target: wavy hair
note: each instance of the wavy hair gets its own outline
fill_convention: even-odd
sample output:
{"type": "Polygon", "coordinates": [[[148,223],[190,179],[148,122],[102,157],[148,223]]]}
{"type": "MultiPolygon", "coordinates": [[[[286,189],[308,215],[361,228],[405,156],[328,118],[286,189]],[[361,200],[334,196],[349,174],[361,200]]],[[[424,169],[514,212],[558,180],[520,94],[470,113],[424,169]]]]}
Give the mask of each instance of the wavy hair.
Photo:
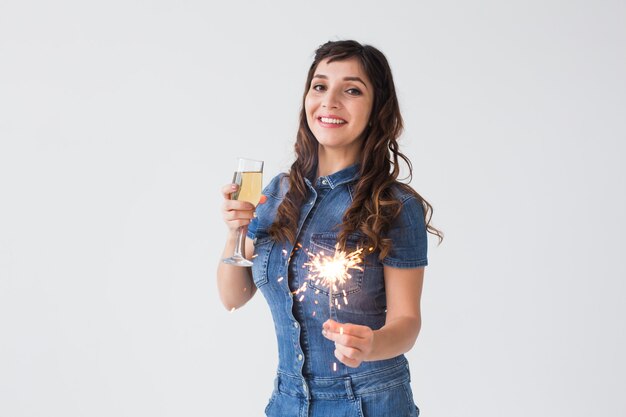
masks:
{"type": "Polygon", "coordinates": [[[403,204],[393,195],[393,187],[398,186],[413,195],[422,204],[427,231],[442,240],[444,234],[430,224],[433,210],[430,204],[408,185],[398,181],[400,159],[407,164],[409,172],[408,179],[412,179],[412,163],[399,149],[397,141],[403,129],[403,123],[390,67],[386,58],[377,48],[350,40],[326,42],[317,49],[307,77],[295,147],[296,159],[293,163],[288,174],[289,188],[278,209],[277,215],[268,232],[274,240],[295,242],[301,205],[309,194],[304,178],[315,179],[318,156],[318,142],[307,123],[305,101],[315,71],[319,63],[326,59],[330,62],[356,58],[374,87],[374,99],[369,121],[361,136],[360,161],[360,176],[355,185],[352,203],[344,214],[338,238],[340,245],[345,248],[348,235],[358,231],[364,236],[370,251],[380,250],[379,259],[383,259],[389,252],[393,243],[390,239],[383,237],[401,210],[403,204]]]}

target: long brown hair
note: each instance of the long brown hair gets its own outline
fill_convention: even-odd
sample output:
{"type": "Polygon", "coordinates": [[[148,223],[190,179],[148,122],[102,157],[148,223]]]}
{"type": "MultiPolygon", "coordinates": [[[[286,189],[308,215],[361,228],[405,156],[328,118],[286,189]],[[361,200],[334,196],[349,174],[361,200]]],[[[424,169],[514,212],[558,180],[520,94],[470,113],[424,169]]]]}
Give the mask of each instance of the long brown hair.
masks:
{"type": "Polygon", "coordinates": [[[430,224],[433,210],[432,206],[408,185],[396,181],[400,172],[399,159],[408,165],[410,181],[412,174],[412,163],[399,149],[397,140],[404,128],[390,67],[386,58],[377,48],[350,40],[326,42],[316,50],[315,57],[307,76],[295,148],[296,159],[292,165],[288,176],[289,188],[278,210],[277,215],[269,231],[274,240],[295,242],[300,208],[308,193],[304,178],[315,179],[318,156],[318,142],[308,126],[304,103],[315,71],[319,63],[326,58],[330,62],[357,58],[374,87],[374,100],[369,122],[362,135],[361,144],[360,177],[355,185],[352,203],[345,213],[338,238],[341,247],[345,246],[348,235],[357,231],[363,234],[371,251],[380,250],[381,261],[388,253],[393,243],[384,237],[395,217],[400,213],[403,204],[393,195],[392,186],[398,186],[416,197],[423,207],[425,223],[428,232],[438,236],[440,243],[444,234],[430,224]]]}

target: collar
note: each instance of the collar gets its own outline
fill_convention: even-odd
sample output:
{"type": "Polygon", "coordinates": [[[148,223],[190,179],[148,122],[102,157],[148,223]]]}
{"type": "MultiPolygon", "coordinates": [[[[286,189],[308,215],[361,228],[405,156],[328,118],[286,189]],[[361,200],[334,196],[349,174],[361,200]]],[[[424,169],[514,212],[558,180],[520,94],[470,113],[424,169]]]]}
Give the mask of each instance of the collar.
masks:
{"type": "MultiPolygon", "coordinates": [[[[329,187],[333,189],[340,185],[348,183],[353,181],[359,178],[360,174],[360,163],[356,163],[332,174],[320,177],[316,179],[315,184],[315,188],[320,188],[329,187]]],[[[310,181],[306,177],[305,180],[309,185],[311,185],[310,181]]]]}

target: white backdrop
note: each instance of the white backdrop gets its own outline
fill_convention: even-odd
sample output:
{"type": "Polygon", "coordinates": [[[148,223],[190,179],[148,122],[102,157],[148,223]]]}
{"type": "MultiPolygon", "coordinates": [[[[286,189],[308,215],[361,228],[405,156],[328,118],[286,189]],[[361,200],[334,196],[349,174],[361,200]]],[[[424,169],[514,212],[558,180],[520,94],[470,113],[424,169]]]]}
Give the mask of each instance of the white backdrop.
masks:
{"type": "Polygon", "coordinates": [[[415,2],[345,1],[335,3],[164,1],[55,2],[4,0],[0,4],[0,416],[46,416],[261,416],[270,393],[277,360],[273,327],[265,301],[258,295],[244,308],[232,314],[223,309],[216,294],[215,272],[226,230],[220,216],[220,185],[230,182],[237,155],[266,160],[266,180],[290,165],[305,74],[317,46],[328,40],[353,38],[382,49],[392,66],[407,128],[400,144],[415,164],[413,186],[435,206],[434,224],[447,232],[443,246],[432,238],[423,296],[423,327],[416,346],[407,355],[412,365],[414,393],[423,416],[626,416],[626,326],[624,249],[626,104],[626,4],[622,1],[476,1],[415,2]]]}

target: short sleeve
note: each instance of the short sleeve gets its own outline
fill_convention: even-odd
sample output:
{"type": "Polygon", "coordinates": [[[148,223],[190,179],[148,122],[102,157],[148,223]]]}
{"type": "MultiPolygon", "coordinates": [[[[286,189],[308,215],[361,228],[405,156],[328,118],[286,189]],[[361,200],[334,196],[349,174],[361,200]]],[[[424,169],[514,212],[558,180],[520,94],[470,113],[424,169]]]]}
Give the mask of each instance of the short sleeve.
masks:
{"type": "Polygon", "coordinates": [[[428,244],[427,239],[427,235],[422,204],[415,197],[411,197],[403,202],[402,210],[392,225],[386,236],[391,239],[392,247],[389,253],[381,262],[385,265],[398,268],[413,268],[427,266],[427,249],[428,244]]]}

